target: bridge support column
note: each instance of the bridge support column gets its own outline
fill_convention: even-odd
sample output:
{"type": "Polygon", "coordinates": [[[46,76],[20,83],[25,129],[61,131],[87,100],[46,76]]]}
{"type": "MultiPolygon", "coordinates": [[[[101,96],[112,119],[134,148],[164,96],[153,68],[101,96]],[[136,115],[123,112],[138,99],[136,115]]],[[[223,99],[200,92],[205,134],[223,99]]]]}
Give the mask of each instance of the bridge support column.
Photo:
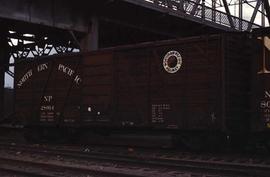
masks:
{"type": "Polygon", "coordinates": [[[7,33],[8,32],[3,29],[0,29],[0,120],[4,118],[4,84],[5,74],[5,70],[7,66],[6,64],[10,61],[9,60],[8,55],[9,57],[8,50],[7,33]]]}
{"type": "Polygon", "coordinates": [[[88,32],[83,38],[80,42],[81,50],[82,51],[91,51],[96,50],[98,49],[99,41],[99,19],[95,16],[94,15],[91,19],[91,21],[88,32]]]}

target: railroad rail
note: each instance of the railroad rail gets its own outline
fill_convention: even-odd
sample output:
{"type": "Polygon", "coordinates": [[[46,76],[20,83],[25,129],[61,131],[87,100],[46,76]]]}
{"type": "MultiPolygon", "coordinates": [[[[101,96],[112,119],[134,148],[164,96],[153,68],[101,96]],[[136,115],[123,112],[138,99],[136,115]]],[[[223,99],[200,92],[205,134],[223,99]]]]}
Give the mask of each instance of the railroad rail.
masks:
{"type": "Polygon", "coordinates": [[[254,28],[260,28],[261,26],[259,25],[229,14],[196,2],[191,0],[124,0],[128,2],[139,5],[155,10],[170,14],[178,17],[183,18],[200,23],[211,26],[229,30],[238,31],[249,31],[254,28]]]}
{"type": "MultiPolygon", "coordinates": [[[[178,171],[179,175],[179,170],[184,171],[190,171],[198,173],[216,174],[224,176],[255,176],[268,177],[270,174],[270,163],[269,161],[254,159],[241,159],[237,162],[229,158],[205,156],[196,157],[196,156],[190,154],[180,155],[168,155],[160,154],[156,155],[145,153],[132,153],[96,151],[91,150],[73,149],[67,149],[67,147],[61,148],[54,148],[38,146],[21,145],[11,144],[5,144],[1,143],[0,146],[0,150],[9,150],[24,153],[38,154],[42,154],[48,156],[58,156],[73,159],[79,159],[89,161],[113,162],[119,164],[130,164],[130,166],[135,166],[136,164],[137,168],[129,168],[123,171],[130,171],[132,174],[121,174],[124,175],[129,175],[136,174],[138,176],[154,176],[158,174],[157,169],[164,169],[161,171],[169,171],[173,172],[178,171]],[[149,167],[145,170],[138,170],[140,166],[142,168],[149,167]]],[[[70,171],[82,170],[72,166],[76,169],[70,171]]],[[[102,167],[102,168],[106,173],[106,168],[102,167]]],[[[126,167],[121,167],[122,171],[126,167]]],[[[70,168],[69,166],[64,168],[70,168]]],[[[117,171],[119,174],[119,168],[117,171]]]]}
{"type": "Polygon", "coordinates": [[[46,177],[67,176],[80,175],[87,175],[91,174],[92,176],[103,177],[111,176],[114,177],[140,177],[140,175],[132,174],[124,174],[114,171],[107,171],[107,170],[88,167],[87,168],[74,165],[62,165],[50,163],[41,162],[26,160],[21,159],[9,158],[0,157],[0,170],[2,170],[23,175],[39,176],[46,177]]]}

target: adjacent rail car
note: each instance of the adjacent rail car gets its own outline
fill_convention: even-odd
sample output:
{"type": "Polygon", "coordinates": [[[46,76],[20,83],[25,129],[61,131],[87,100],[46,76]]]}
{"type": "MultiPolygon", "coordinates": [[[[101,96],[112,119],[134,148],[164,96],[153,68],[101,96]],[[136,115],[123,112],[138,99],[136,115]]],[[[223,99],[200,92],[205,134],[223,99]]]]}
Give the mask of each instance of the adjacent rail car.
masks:
{"type": "Polygon", "coordinates": [[[65,127],[108,130],[148,130],[149,132],[166,131],[179,135],[193,134],[197,137],[221,134],[225,136],[232,134],[246,135],[251,132],[263,132],[270,127],[269,114],[269,100],[270,92],[263,86],[269,79],[265,77],[259,77],[266,74],[258,72],[268,64],[269,56],[268,51],[259,40],[251,38],[249,34],[243,33],[229,33],[229,34],[193,37],[167,41],[151,42],[128,46],[123,46],[85,53],[79,53],[64,55],[55,55],[16,63],[15,90],[16,90],[15,103],[16,117],[22,120],[27,127],[65,127]]]}

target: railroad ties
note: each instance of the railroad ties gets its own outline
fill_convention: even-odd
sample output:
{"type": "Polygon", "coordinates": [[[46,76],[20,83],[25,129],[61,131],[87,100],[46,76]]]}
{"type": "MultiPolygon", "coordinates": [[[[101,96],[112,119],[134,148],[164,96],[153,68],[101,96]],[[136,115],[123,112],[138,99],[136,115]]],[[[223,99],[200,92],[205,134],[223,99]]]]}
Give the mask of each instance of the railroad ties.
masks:
{"type": "Polygon", "coordinates": [[[180,152],[174,150],[154,149],[130,148],[115,146],[88,146],[84,147],[80,146],[48,145],[31,145],[8,143],[0,143],[0,174],[15,174],[21,176],[87,176],[134,177],[149,177],[153,176],[172,177],[178,176],[189,177],[201,176],[208,177],[227,177],[236,176],[240,177],[249,176],[253,176],[270,177],[270,160],[264,157],[254,157],[239,155],[226,155],[180,152]]]}

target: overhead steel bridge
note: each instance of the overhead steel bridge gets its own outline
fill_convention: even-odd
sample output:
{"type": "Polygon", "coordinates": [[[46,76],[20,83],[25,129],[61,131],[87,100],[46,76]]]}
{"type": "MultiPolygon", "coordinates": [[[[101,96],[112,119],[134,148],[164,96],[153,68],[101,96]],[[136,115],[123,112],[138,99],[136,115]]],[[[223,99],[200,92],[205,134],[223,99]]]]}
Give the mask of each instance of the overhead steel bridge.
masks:
{"type": "Polygon", "coordinates": [[[267,0],[239,0],[239,16],[233,16],[230,11],[230,5],[228,0],[147,0],[100,0],[86,1],[82,0],[72,1],[55,0],[45,1],[38,0],[34,1],[24,0],[16,0],[10,1],[4,0],[0,0],[1,11],[0,12],[0,18],[9,19],[26,22],[37,24],[41,24],[58,28],[67,29],[77,31],[87,31],[89,23],[89,17],[93,11],[99,8],[99,14],[109,10],[106,6],[113,6],[110,4],[114,4],[113,8],[119,9],[115,13],[121,13],[125,7],[134,8],[135,6],[139,6],[143,8],[182,19],[191,21],[196,23],[223,30],[251,31],[251,29],[261,27],[261,24],[255,24],[254,20],[258,12],[259,12],[269,20],[270,16],[269,1],[267,0]],[[251,19],[245,20],[243,18],[243,10],[242,6],[243,2],[253,7],[251,19]],[[223,11],[218,10],[216,6],[223,7],[223,11]],[[212,6],[210,7],[206,2],[212,2],[212,6]],[[249,4],[252,1],[253,5],[249,4]]]}
{"type": "MultiPolygon", "coordinates": [[[[263,2],[262,0],[257,0],[256,6],[254,7],[254,11],[250,21],[231,15],[228,5],[226,0],[223,0],[223,5],[225,9],[225,13],[214,8],[206,6],[203,0],[124,0],[124,1],[138,5],[142,6],[168,14],[179,17],[180,18],[184,18],[196,22],[214,27],[223,29],[227,30],[248,31],[254,28],[259,28],[262,26],[254,23],[254,19],[258,11],[258,9],[263,2]]],[[[270,5],[263,5],[266,9],[270,5]]]]}

